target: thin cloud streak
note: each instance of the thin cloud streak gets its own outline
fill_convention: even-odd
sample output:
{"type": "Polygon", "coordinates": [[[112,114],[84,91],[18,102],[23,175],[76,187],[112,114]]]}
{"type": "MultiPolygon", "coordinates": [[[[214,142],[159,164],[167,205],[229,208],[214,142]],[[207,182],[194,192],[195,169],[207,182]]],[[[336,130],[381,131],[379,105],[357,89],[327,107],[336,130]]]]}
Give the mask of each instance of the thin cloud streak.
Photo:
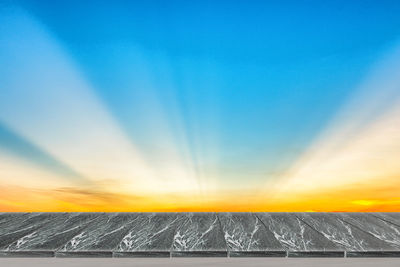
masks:
{"type": "Polygon", "coordinates": [[[84,177],[71,168],[48,153],[20,136],[1,124],[0,121],[0,152],[6,152],[9,154],[24,160],[36,164],[40,168],[44,168],[55,173],[56,175],[61,176],[68,179],[74,179],[78,182],[88,182],[85,177],[84,177]]]}

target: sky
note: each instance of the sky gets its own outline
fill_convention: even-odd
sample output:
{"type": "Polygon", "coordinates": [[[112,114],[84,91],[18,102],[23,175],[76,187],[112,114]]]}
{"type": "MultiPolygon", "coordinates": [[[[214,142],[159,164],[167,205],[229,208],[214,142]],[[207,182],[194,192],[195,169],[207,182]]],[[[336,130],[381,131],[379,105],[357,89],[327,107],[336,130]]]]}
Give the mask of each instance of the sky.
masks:
{"type": "Polygon", "coordinates": [[[313,0],[281,1],[41,1],[1,0],[0,5],[0,191],[0,211],[400,211],[400,15],[400,1],[317,1],[313,0]]]}

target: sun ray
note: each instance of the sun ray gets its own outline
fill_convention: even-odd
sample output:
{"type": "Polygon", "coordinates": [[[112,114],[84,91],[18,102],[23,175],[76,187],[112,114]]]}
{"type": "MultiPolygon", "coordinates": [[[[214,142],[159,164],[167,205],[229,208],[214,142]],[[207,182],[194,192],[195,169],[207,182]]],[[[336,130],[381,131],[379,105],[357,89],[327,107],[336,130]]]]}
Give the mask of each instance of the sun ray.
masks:
{"type": "Polygon", "coordinates": [[[100,99],[94,94],[94,90],[79,71],[76,65],[68,56],[66,52],[45,27],[35,20],[26,12],[18,10],[8,17],[2,16],[7,22],[7,27],[2,27],[1,33],[1,53],[9,68],[2,69],[1,73],[4,86],[2,90],[7,90],[7,94],[0,92],[6,96],[0,99],[0,120],[8,127],[52,154],[92,181],[117,180],[113,189],[125,192],[141,192],[145,194],[156,192],[171,192],[189,190],[187,180],[161,179],[148,164],[140,152],[120,129],[115,120],[107,111],[100,99]],[[21,35],[32,42],[21,42],[21,35]]]}
{"type": "MultiPolygon", "coordinates": [[[[372,183],[377,185],[381,183],[395,184],[396,179],[400,179],[400,167],[398,163],[400,159],[400,69],[400,47],[398,44],[378,65],[370,74],[368,78],[360,87],[354,97],[341,111],[331,124],[310,147],[310,148],[283,176],[276,185],[269,184],[270,201],[285,201],[291,199],[296,199],[300,202],[311,194],[333,192],[347,186],[351,187],[355,183],[368,185],[372,183]]],[[[344,199],[358,198],[356,196],[342,195],[344,199]]],[[[392,190],[397,190],[395,185],[392,190]]]]}

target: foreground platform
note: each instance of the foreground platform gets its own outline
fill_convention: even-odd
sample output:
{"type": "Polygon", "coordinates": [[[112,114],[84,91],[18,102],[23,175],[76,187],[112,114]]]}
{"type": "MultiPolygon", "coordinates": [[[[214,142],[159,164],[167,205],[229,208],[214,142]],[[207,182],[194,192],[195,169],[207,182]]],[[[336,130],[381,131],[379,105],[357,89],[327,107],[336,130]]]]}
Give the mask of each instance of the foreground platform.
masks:
{"type": "Polygon", "coordinates": [[[400,258],[256,258],[251,258],[161,258],[71,258],[0,258],[0,266],[11,267],[51,267],[119,267],[188,267],[243,267],[377,267],[396,267],[400,266],[400,258]]]}
{"type": "Polygon", "coordinates": [[[400,213],[0,213],[0,256],[5,257],[178,257],[333,257],[338,258],[349,257],[400,257],[400,213]]]}

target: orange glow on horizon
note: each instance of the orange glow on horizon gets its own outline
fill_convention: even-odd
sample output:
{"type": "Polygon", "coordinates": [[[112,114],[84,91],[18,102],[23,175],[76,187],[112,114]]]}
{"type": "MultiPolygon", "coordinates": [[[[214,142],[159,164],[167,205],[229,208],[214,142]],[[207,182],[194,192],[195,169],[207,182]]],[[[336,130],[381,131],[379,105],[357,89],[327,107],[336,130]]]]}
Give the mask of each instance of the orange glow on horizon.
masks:
{"type": "Polygon", "coordinates": [[[357,184],[329,191],[299,195],[278,200],[257,197],[249,192],[226,192],[222,194],[215,194],[212,199],[206,200],[193,199],[190,195],[175,194],[152,196],[140,196],[80,190],[72,188],[60,188],[52,190],[36,190],[13,186],[0,188],[3,193],[0,202],[0,210],[7,212],[101,212],[220,212],[258,212],[262,211],[269,212],[400,212],[400,199],[397,188],[400,184],[400,178],[397,186],[371,185],[365,186],[357,184]],[[23,196],[23,201],[19,199],[23,196]]]}

